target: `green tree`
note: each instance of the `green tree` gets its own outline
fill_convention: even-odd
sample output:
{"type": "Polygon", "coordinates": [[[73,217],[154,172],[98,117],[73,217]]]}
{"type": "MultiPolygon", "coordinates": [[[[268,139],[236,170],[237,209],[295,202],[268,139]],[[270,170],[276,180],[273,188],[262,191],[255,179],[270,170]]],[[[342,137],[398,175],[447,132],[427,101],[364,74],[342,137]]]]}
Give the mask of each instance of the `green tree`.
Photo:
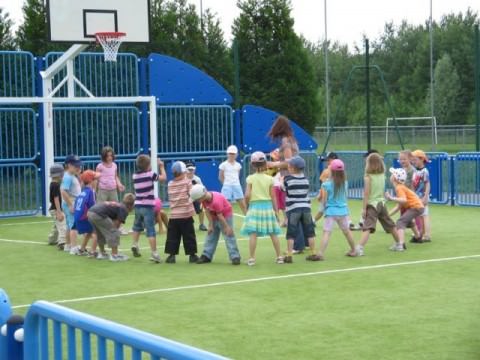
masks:
{"type": "Polygon", "coordinates": [[[46,17],[46,8],[43,0],[26,0],[23,6],[23,22],[18,29],[16,34],[18,47],[19,46],[20,50],[29,51],[36,55],[43,55],[50,51],[66,49],[69,46],[65,45],[55,44],[48,42],[47,35],[48,31],[46,17]]]}
{"type": "MultiPolygon", "coordinates": [[[[461,96],[461,81],[456,69],[453,64],[450,55],[444,54],[440,60],[436,64],[434,75],[434,94],[435,114],[438,124],[449,124],[461,122],[459,118],[464,112],[460,103],[459,100],[461,96]]],[[[426,99],[427,109],[430,109],[430,91],[429,91],[426,99]]],[[[465,114],[469,109],[467,108],[465,114]]]]}
{"type": "Polygon", "coordinates": [[[240,15],[234,20],[233,33],[238,42],[240,55],[241,91],[244,103],[258,104],[282,113],[293,119],[306,129],[312,131],[319,118],[317,96],[317,87],[315,83],[314,69],[300,38],[296,35],[293,29],[294,22],[291,16],[291,5],[289,0],[238,0],[237,5],[241,11],[240,15]]]}
{"type": "Polygon", "coordinates": [[[3,11],[3,8],[0,8],[0,50],[14,50],[15,46],[15,42],[11,30],[13,23],[10,18],[8,13],[3,11]]]}

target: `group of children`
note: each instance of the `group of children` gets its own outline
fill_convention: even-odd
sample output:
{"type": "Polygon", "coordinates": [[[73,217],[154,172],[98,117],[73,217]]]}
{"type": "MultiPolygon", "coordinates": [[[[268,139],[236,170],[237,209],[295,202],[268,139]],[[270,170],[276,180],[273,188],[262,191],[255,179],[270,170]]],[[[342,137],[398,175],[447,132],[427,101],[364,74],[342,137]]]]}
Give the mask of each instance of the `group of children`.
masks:
{"type": "Polygon", "coordinates": [[[127,256],[118,251],[122,227],[129,213],[134,210],[135,216],[132,229],[132,253],[134,257],[141,257],[139,242],[141,232],[145,232],[151,251],[150,260],[155,263],[161,262],[157,247],[155,226],[167,228],[165,248],[166,263],[175,264],[182,239],[185,253],[190,263],[204,264],[212,262],[221,232],[224,237],[229,258],[233,265],[240,265],[241,259],[234,231],[232,202],[237,201],[245,217],[240,233],[249,237],[249,252],[248,265],[255,265],[257,237],[269,236],[273,244],[276,264],[293,263],[293,242],[301,227],[309,247],[308,261],[323,261],[335,222],[342,231],[351,247],[346,256],[362,256],[371,233],[375,232],[377,220],[394,239],[391,251],[405,251],[405,228],[410,227],[415,235],[411,241],[419,243],[430,241],[430,226],[428,218],[428,205],[430,186],[426,164],[429,160],[423,151],[402,151],[399,156],[400,169],[390,168],[390,180],[395,190],[395,196],[385,191],[386,172],[383,158],[375,151],[366,156],[361,228],[361,239],[356,246],[351,231],[352,224],[347,203],[348,182],[344,163],[332,152],[328,157],[328,166],[320,178],[321,184],[319,212],[312,218],[308,178],[304,175],[305,161],[300,155],[288,159],[288,175],[273,177],[268,174],[267,157],[263,152],[254,152],[251,156],[252,174],[247,177],[244,195],[240,182],[241,165],[236,160],[239,150],[232,144],[227,150],[227,159],[219,167],[219,179],[222,184],[222,192],[208,191],[195,173],[195,163],[176,161],[171,166],[172,180],[168,181],[169,217],[163,212],[161,201],[155,194],[155,182],[166,182],[167,176],[163,162],[158,160],[159,174],[152,171],[150,157],[142,154],[136,158],[136,172],[132,178],[135,195],[127,192],[120,203],[117,194],[126,190],[119,177],[113,149],[107,146],[101,152],[102,162],[93,170],[80,171],[82,164],[77,156],[71,155],[66,158],[65,165],[55,164],[50,169],[51,183],[50,188],[51,214],[55,221],[48,242],[71,254],[115,261],[129,260],[127,256]],[[200,223],[199,230],[207,231],[203,252],[199,257],[194,224],[195,213],[199,216],[200,223]],[[323,233],[320,248],[316,249],[315,223],[324,216],[323,233]],[[279,237],[282,225],[286,227],[287,251],[282,255],[279,237]],[[387,210],[386,200],[398,203],[393,210],[387,210]],[[284,219],[280,219],[278,202],[285,210],[284,219]],[[390,217],[399,211],[400,216],[396,223],[390,217]],[[77,245],[77,235],[84,235],[81,245],[77,245]],[[105,244],[111,249],[111,254],[107,255],[105,244]],[[87,245],[91,239],[91,249],[87,252],[87,245]],[[205,214],[208,220],[208,228],[204,223],[205,214]],[[278,194],[283,193],[284,201],[278,194]]]}

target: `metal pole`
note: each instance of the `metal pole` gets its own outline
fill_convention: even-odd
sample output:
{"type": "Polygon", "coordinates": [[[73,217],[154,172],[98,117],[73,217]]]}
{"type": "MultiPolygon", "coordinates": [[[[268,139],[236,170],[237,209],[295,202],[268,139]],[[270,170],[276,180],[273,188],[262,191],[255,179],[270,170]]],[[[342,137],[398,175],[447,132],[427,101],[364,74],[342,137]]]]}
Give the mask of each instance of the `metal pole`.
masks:
{"type": "Polygon", "coordinates": [[[475,106],[476,128],[476,151],[479,152],[480,150],[480,35],[479,26],[478,23],[475,27],[475,106]]]}
{"type": "Polygon", "coordinates": [[[202,33],[204,28],[203,25],[203,2],[204,1],[200,0],[200,17],[201,27],[202,33]]]}
{"type": "Polygon", "coordinates": [[[325,25],[324,34],[325,32],[324,41],[324,45],[325,67],[325,71],[326,101],[326,114],[327,134],[330,130],[330,106],[329,83],[329,76],[328,53],[328,42],[327,9],[327,0],[324,0],[324,27],[325,25]]]}
{"type": "Polygon", "coordinates": [[[241,105],[240,96],[240,70],[239,55],[238,42],[236,38],[233,43],[234,55],[234,81],[235,103],[235,109],[239,109],[241,105]]]}
{"type": "MultiPolygon", "coordinates": [[[[432,120],[435,115],[434,108],[434,80],[433,57],[433,0],[430,0],[430,10],[429,27],[430,49],[430,98],[431,114],[432,120]]],[[[434,121],[432,121],[432,150],[435,150],[435,128],[434,121]]]]}
{"type": "Polygon", "coordinates": [[[370,76],[369,53],[369,40],[365,38],[365,50],[366,48],[365,57],[366,64],[365,73],[366,77],[365,81],[366,97],[366,113],[367,133],[367,151],[371,150],[371,120],[370,97],[370,76]]]}

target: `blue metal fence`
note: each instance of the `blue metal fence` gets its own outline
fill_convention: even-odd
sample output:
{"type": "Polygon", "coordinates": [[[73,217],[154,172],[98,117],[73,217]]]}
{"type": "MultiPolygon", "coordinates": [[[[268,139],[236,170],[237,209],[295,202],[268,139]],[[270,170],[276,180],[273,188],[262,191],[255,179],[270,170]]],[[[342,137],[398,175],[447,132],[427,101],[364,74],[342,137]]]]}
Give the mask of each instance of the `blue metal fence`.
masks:
{"type": "Polygon", "coordinates": [[[8,160],[17,162],[26,160],[31,161],[35,159],[38,155],[37,117],[35,112],[31,109],[27,108],[5,108],[0,110],[0,158],[3,162],[8,160]]]}
{"type": "Polygon", "coordinates": [[[0,97],[30,97],[35,95],[35,83],[34,62],[34,58],[31,53],[22,51],[0,51],[0,97]]]}
{"type": "Polygon", "coordinates": [[[346,173],[348,182],[348,198],[353,199],[362,199],[363,197],[364,180],[365,168],[365,152],[361,151],[340,151],[336,152],[339,157],[345,164],[346,173]]]}
{"type": "Polygon", "coordinates": [[[468,152],[464,152],[456,155],[454,159],[452,159],[453,163],[453,183],[455,191],[455,204],[467,206],[480,206],[480,153],[468,152]]]}
{"type": "Polygon", "coordinates": [[[225,153],[226,149],[229,145],[234,143],[234,134],[233,111],[231,107],[226,105],[207,105],[201,106],[187,105],[185,106],[161,106],[157,107],[158,137],[158,145],[159,153],[164,155],[175,154],[195,153],[204,154],[212,154],[225,153]]]}
{"type": "Polygon", "coordinates": [[[139,360],[148,355],[152,360],[169,359],[181,360],[198,359],[225,359],[224,357],[145,332],[44,301],[38,301],[31,305],[25,319],[24,330],[24,360],[66,359],[70,360],[83,359],[87,360],[92,359],[104,360],[108,359],[123,360],[127,355],[130,359],[139,360]],[[68,348],[64,349],[63,344],[67,344],[68,348]]]}
{"type": "Polygon", "coordinates": [[[98,157],[103,146],[108,145],[112,146],[118,156],[134,156],[142,150],[141,141],[141,133],[140,112],[135,106],[118,106],[86,107],[54,107],[54,144],[56,157],[64,157],[70,154],[76,154],[83,157],[98,157]]]}
{"type": "MultiPolygon", "coordinates": [[[[135,54],[122,53],[117,55],[117,62],[105,62],[103,58],[103,53],[82,53],[74,60],[75,76],[91,91],[93,95],[98,97],[129,96],[135,96],[139,95],[138,59],[135,54]]],[[[47,54],[45,59],[47,67],[63,54],[59,52],[52,52],[47,54]]],[[[52,85],[54,89],[65,76],[67,70],[62,70],[54,78],[52,85]]],[[[87,96],[77,85],[75,89],[76,96],[87,96]]],[[[66,96],[66,89],[62,88],[56,95],[62,97],[66,96]]]]}
{"type": "Polygon", "coordinates": [[[38,167],[32,163],[27,163],[15,164],[0,164],[0,187],[1,191],[0,202],[0,217],[6,217],[30,215],[34,215],[40,210],[40,198],[41,190],[38,167]]]}

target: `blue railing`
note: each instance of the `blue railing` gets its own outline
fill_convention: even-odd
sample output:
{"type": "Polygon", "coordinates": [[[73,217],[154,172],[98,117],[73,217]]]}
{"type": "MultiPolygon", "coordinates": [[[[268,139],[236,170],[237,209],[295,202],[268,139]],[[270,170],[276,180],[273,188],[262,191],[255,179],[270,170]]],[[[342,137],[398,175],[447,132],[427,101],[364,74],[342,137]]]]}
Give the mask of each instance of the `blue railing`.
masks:
{"type": "MultiPolygon", "coordinates": [[[[103,53],[82,53],[76,58],[74,63],[75,71],[75,76],[91,91],[93,95],[98,97],[103,96],[135,96],[139,95],[139,84],[138,59],[135,54],[122,53],[117,55],[117,62],[105,62],[103,53]]],[[[60,57],[63,54],[59,52],[51,52],[46,55],[46,63],[47,67],[60,57]]],[[[65,76],[66,70],[62,70],[53,78],[53,89],[65,76]]],[[[77,96],[87,96],[77,85],[75,91],[77,96]]],[[[56,95],[62,97],[66,96],[66,89],[62,88],[56,95]]]]}
{"type": "Polygon", "coordinates": [[[134,360],[139,360],[148,354],[152,360],[169,359],[187,360],[192,359],[225,359],[224,357],[126,326],[47,302],[43,301],[36,301],[29,309],[25,319],[24,328],[24,360],[43,360],[52,359],[59,360],[96,359],[100,360],[113,359],[123,359],[127,356],[134,360]],[[67,344],[65,353],[62,345],[67,344]]]}
{"type": "Polygon", "coordinates": [[[453,181],[455,192],[455,203],[459,205],[470,206],[480,206],[480,153],[466,152],[458,153],[453,160],[453,181]]]}
{"type": "Polygon", "coordinates": [[[362,199],[363,197],[364,180],[365,168],[365,151],[340,151],[336,152],[339,157],[345,164],[346,173],[348,181],[348,197],[351,199],[362,199]]]}
{"type": "Polygon", "coordinates": [[[34,57],[30,52],[18,51],[0,51],[0,97],[30,97],[35,95],[35,84],[34,61],[34,57]]]}
{"type": "Polygon", "coordinates": [[[234,143],[234,134],[233,111],[231,107],[226,105],[187,105],[183,106],[157,106],[158,140],[158,145],[159,153],[167,156],[170,155],[190,153],[209,154],[225,153],[227,147],[234,143]]]}
{"type": "Polygon", "coordinates": [[[4,108],[0,110],[0,158],[3,161],[31,161],[36,159],[38,155],[37,128],[38,126],[36,113],[31,108],[4,108]]]}

